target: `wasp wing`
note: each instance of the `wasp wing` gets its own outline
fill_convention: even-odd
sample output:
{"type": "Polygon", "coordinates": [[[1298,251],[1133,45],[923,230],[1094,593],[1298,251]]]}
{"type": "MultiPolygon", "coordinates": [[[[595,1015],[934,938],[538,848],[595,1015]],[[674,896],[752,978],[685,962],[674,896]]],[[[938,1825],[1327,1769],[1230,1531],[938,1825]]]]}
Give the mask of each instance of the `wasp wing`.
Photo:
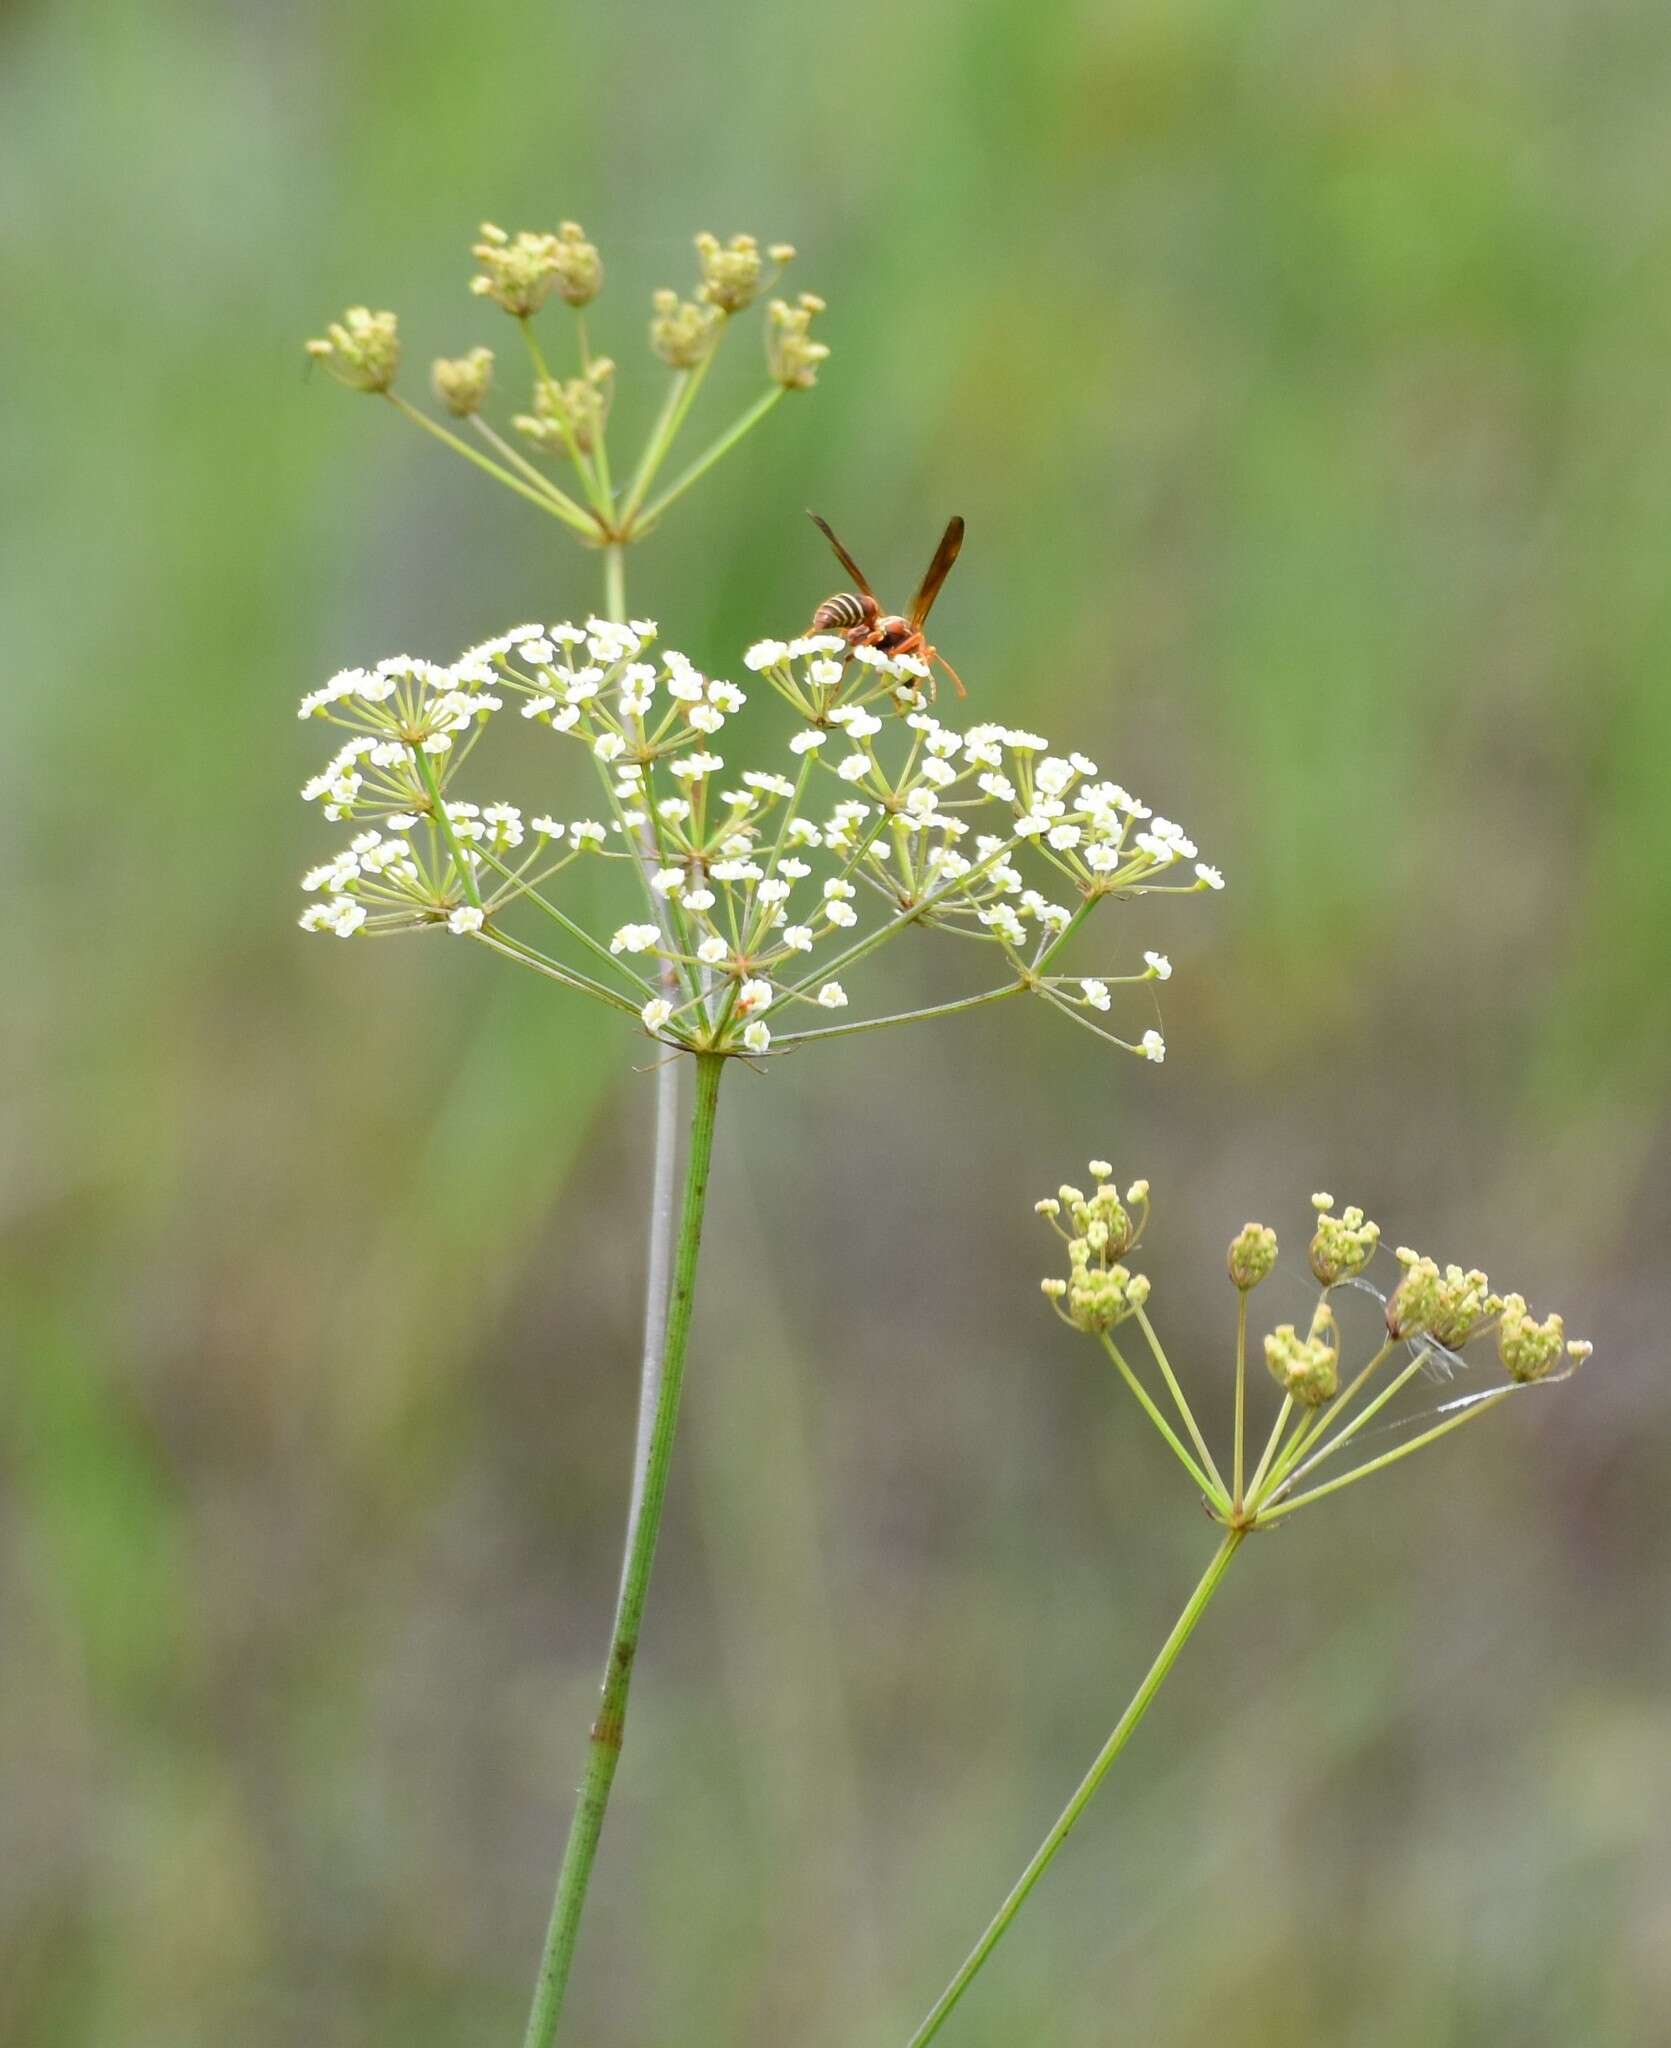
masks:
{"type": "Polygon", "coordinates": [[[847,572],[852,578],[859,592],[875,601],[875,595],[862,572],[827,522],[820,515],[809,511],[809,515],[827,540],[847,572]]]}
{"type": "Polygon", "coordinates": [[[949,522],[906,616],[913,628],[921,628],[950,570],[957,559],[964,538],[965,526],[961,516],[954,516],[949,522]]]}

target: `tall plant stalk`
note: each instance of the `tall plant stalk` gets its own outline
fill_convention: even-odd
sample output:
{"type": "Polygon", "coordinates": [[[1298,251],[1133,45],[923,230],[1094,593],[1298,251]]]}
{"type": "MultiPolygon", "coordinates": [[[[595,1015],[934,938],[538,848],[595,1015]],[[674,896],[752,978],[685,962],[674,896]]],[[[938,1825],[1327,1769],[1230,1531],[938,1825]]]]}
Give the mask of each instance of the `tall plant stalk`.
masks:
{"type": "Polygon", "coordinates": [[[939,2031],[1061,1847],[1107,1773],[1132,1736],[1202,1616],[1246,1533],[1242,1528],[1230,1528],[1139,1687],[1088,1772],[968,1956],[910,2040],[909,2048],[923,2048],[939,2031]]]}
{"type": "Polygon", "coordinates": [[[675,1440],[724,1057],[696,1054],[696,1083],[663,1354],[642,1476],[629,1520],[621,1583],[603,1678],[598,1712],[590,1731],[586,1765],[562,1861],[524,2047],[547,2048],[556,2038],[579,1928],[609,1797],[624,1738],[627,1706],[675,1440]]]}

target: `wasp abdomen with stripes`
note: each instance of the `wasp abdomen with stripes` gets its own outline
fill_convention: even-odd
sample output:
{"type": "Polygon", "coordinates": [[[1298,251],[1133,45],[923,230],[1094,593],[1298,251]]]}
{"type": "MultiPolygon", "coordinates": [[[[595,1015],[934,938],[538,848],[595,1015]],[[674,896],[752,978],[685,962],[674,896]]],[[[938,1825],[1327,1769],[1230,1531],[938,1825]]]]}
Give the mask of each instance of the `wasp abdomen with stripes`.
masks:
{"type": "Polygon", "coordinates": [[[854,593],[842,592],[820,603],[813,617],[811,629],[815,632],[829,631],[844,634],[855,628],[870,625],[876,614],[875,599],[868,601],[854,593]]]}

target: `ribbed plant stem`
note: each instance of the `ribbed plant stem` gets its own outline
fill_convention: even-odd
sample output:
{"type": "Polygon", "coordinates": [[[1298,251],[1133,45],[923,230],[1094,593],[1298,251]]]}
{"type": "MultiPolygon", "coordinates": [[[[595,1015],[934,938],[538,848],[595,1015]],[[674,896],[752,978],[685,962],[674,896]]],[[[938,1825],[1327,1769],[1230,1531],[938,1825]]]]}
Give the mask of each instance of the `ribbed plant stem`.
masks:
{"type": "Polygon", "coordinates": [[[682,1204],[659,1385],[627,1535],[622,1577],[597,1716],[590,1731],[586,1768],[568,1835],[525,2039],[525,2048],[547,2048],[556,2038],[581,1917],[623,1739],[633,1663],[636,1655],[675,1439],[709,1174],[723,1058],[699,1053],[682,1204]]]}
{"type": "Polygon", "coordinates": [[[1229,1530],[1141,1684],[1097,1758],[964,1963],[912,2037],[907,2048],[922,2048],[934,2037],[1013,1920],[1129,1740],[1208,1605],[1245,1532],[1229,1530]]]}

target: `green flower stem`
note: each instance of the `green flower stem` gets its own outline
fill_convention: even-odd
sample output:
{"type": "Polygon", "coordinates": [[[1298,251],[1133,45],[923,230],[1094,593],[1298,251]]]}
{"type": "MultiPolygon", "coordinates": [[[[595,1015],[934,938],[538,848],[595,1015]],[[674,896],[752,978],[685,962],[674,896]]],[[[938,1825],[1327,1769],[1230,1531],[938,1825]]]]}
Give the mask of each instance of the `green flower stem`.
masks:
{"type": "Polygon", "coordinates": [[[1245,1407],[1246,1375],[1247,1290],[1238,1288],[1232,1500],[1234,1509],[1239,1512],[1244,1502],[1245,1407]]]}
{"type": "Polygon", "coordinates": [[[1285,1393],[1262,1454],[1247,1488],[1247,1499],[1257,1499],[1261,1485],[1276,1453],[1284,1431],[1293,1412],[1295,1404],[1292,1395],[1285,1393]]]}
{"type": "Polygon", "coordinates": [[[1403,1444],[1305,1493],[1261,1511],[1261,1522],[1272,1521],[1316,1500],[1326,1497],[1397,1462],[1495,1407],[1518,1388],[1511,1382],[1490,1394],[1474,1397],[1473,1404],[1403,1444]]]}
{"type": "Polygon", "coordinates": [[[626,612],[624,582],[625,546],[620,540],[613,540],[606,544],[604,551],[605,617],[620,624],[626,623],[626,612]]]}
{"type": "Polygon", "coordinates": [[[649,531],[673,504],[741,441],[784,398],[788,387],[775,384],[724,433],[658,498],[634,520],[633,530],[640,533],[649,531]]]}
{"type": "Polygon", "coordinates": [[[1109,1335],[1105,1332],[1100,1336],[1104,1347],[1153,1424],[1204,1494],[1222,1510],[1229,1508],[1220,1482],[1215,1482],[1186,1448],[1109,1335]]]}
{"type": "Polygon", "coordinates": [[[509,959],[530,967],[565,986],[603,1001],[637,1020],[640,1013],[637,1007],[614,991],[541,953],[536,949],[501,933],[484,929],[469,935],[509,959]]]}
{"type": "Polygon", "coordinates": [[[1319,1464],[1337,1453],[1381,1411],[1424,1366],[1425,1358],[1419,1354],[1388,1385],[1378,1396],[1339,1430],[1313,1449],[1315,1439],[1302,1446],[1303,1460],[1288,1461],[1283,1467],[1283,1484],[1290,1486],[1316,1469],[1319,1464]]]}
{"type": "MultiPolygon", "coordinates": [[[[601,488],[597,472],[582,450],[559,403],[554,416],[569,456],[584,483],[599,524],[609,531],[611,507],[601,488]]],[[[532,329],[531,316],[523,315],[518,320],[538,382],[542,384],[554,383],[532,329]]]]}
{"type": "Polygon", "coordinates": [[[936,2034],[1015,1917],[1131,1737],[1212,1598],[1246,1532],[1229,1529],[1143,1681],[1092,1766],[970,1954],[910,2040],[907,2048],[923,2048],[936,2034]]]}
{"type": "Polygon", "coordinates": [[[621,1585],[596,1718],[591,1728],[587,1763],[565,1849],[523,2048],[547,2048],[555,2040],[583,1909],[623,1740],[632,1668],[637,1651],[675,1438],[724,1058],[698,1054],[695,1095],[661,1375],[643,1483],[629,1520],[621,1585]]]}
{"type": "Polygon", "coordinates": [[[1136,1312],[1138,1322],[1161,1371],[1201,1463],[1214,1481],[1217,1493],[1222,1498],[1227,1498],[1224,1482],[1187,1401],[1143,1307],[1139,1305],[1136,1312]]]}
{"type": "MultiPolygon", "coordinates": [[[[1309,1465],[1314,1456],[1322,1456],[1319,1444],[1340,1425],[1341,1419],[1357,1395],[1394,1348],[1390,1340],[1382,1346],[1339,1395],[1307,1417],[1275,1461],[1267,1478],[1265,1496],[1267,1500],[1275,1499],[1280,1487],[1304,1460],[1309,1465]]],[[[1386,1390],[1376,1407],[1384,1405],[1411,1376],[1407,1370],[1386,1390]]],[[[1342,1428],[1335,1441],[1346,1441],[1349,1433],[1342,1428]]]]}
{"type": "Polygon", "coordinates": [[[480,909],[481,900],[472,865],[463,854],[446,810],[432,756],[419,746],[415,752],[432,807],[431,815],[447,845],[452,862],[471,905],[480,909]]]}
{"type": "MultiPolygon", "coordinates": [[[[606,946],[537,891],[523,887],[518,893],[542,910],[569,935],[591,952],[604,964],[627,979],[647,996],[654,992],[651,983],[606,946]]],[[[515,873],[484,848],[481,852],[482,861],[509,881],[516,881],[515,873]]]]}
{"type": "Polygon", "coordinates": [[[596,535],[596,523],[590,514],[532,462],[495,430],[480,413],[470,415],[470,423],[473,429],[498,455],[503,462],[517,471],[554,500],[569,507],[592,537],[596,535]]]}
{"type": "Polygon", "coordinates": [[[899,1024],[912,1023],[946,1016],[1026,993],[1028,984],[1017,982],[979,994],[911,1011],[805,1031],[774,1036],[772,1043],[773,1056],[779,1049],[840,1036],[845,1036],[899,1024]]]}
{"type": "Polygon", "coordinates": [[[636,515],[681,429],[716,352],[720,336],[716,334],[714,346],[694,368],[675,373],[661,412],[648,440],[620,511],[620,526],[631,531],[636,515]]]}
{"type": "Polygon", "coordinates": [[[515,493],[567,524],[594,543],[600,538],[600,523],[573,500],[551,487],[536,491],[511,472],[477,451],[391,390],[383,394],[403,415],[515,493]]]}

